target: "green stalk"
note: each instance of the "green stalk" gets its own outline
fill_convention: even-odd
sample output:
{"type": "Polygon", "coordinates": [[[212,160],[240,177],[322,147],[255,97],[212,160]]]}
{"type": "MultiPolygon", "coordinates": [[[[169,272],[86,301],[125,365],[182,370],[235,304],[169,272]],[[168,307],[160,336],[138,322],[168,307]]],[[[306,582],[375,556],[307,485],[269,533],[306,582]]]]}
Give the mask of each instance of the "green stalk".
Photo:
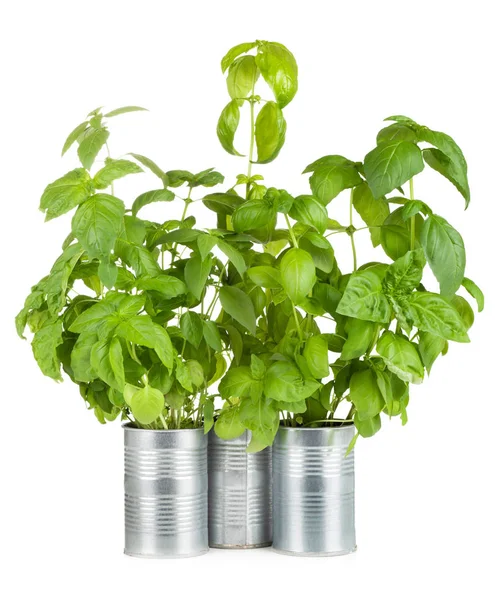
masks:
{"type": "MultiPolygon", "coordinates": [[[[416,219],[414,214],[410,219],[410,250],[413,251],[415,247],[415,223],[416,219]]],[[[412,177],[409,181],[410,200],[414,200],[414,186],[413,179],[412,177]]]]}
{"type": "Polygon", "coordinates": [[[292,304],[293,314],[294,315],[295,323],[299,338],[302,343],[303,341],[303,335],[302,331],[300,327],[298,314],[295,306],[293,302],[292,304]]]}
{"type": "Polygon", "coordinates": [[[351,230],[350,234],[351,244],[353,256],[353,272],[356,272],[357,268],[357,255],[354,238],[354,232],[352,231],[353,209],[353,204],[354,188],[351,188],[350,197],[350,203],[349,218],[351,230]]]}
{"type": "Polygon", "coordinates": [[[293,230],[288,217],[287,214],[284,214],[284,215],[288,228],[292,243],[295,248],[298,248],[298,243],[293,231],[293,230]]]}
{"type": "MultiPolygon", "coordinates": [[[[185,200],[184,201],[184,207],[181,218],[181,223],[183,223],[186,217],[187,212],[189,204],[191,203],[191,199],[192,187],[189,187],[189,191],[187,196],[185,200]]],[[[172,261],[171,265],[172,267],[176,257],[178,243],[177,242],[173,244],[172,249],[172,261]]],[[[163,267],[163,260],[164,250],[162,253],[162,269],[163,267]]]]}
{"type": "MultiPolygon", "coordinates": [[[[251,97],[249,101],[250,105],[250,143],[248,159],[248,164],[247,175],[248,179],[250,179],[252,171],[252,162],[254,150],[255,131],[254,108],[254,94],[255,82],[253,79],[253,84],[251,92],[251,97]]],[[[247,200],[250,189],[250,182],[248,181],[246,184],[246,198],[247,200]]]]}

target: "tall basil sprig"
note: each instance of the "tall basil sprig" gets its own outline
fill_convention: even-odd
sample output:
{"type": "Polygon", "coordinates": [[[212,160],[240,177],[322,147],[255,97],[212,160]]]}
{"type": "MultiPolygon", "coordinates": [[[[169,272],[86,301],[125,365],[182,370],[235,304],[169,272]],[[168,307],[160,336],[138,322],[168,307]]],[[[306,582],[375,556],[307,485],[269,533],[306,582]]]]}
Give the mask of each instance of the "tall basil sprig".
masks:
{"type": "Polygon", "coordinates": [[[204,305],[209,288],[217,286],[223,267],[211,252],[213,245],[210,234],[194,228],[195,218],[186,214],[197,188],[214,186],[223,182],[223,176],[211,168],[196,174],[184,170],[164,171],[152,160],[137,153],[116,160],[107,156],[102,166],[93,167],[101,151],[109,151],[109,118],[143,108],[125,107],[104,114],[98,108],[69,135],[63,149],[64,154],[75,143],[81,165],[46,187],[39,206],[49,220],[74,210],[70,233],[63,245],[63,251],[47,276],[34,286],[16,320],[17,331],[22,337],[27,324],[33,333],[32,348],[41,371],[57,381],[62,380],[62,369],[77,385],[88,406],[102,423],[121,416],[132,421],[136,426],[155,429],[195,427],[212,418],[213,399],[207,388],[226,369],[225,343],[204,305]],[[115,195],[114,182],[132,174],[143,173],[143,167],[155,175],[160,183],[155,188],[142,192],[127,209],[124,201],[115,195]],[[141,219],[138,215],[145,206],[156,202],[169,204],[175,201],[183,203],[182,218],[157,222],[141,219]]]}
{"type": "Polygon", "coordinates": [[[277,157],[285,141],[286,123],[283,111],[298,91],[297,64],[291,52],[284,45],[275,42],[259,41],[236,45],[222,59],[222,71],[227,73],[227,88],[231,99],[222,112],[218,121],[217,134],[224,149],[232,155],[247,156],[247,172],[238,176],[236,184],[226,192],[207,195],[203,200],[206,206],[217,213],[218,231],[235,246],[242,255],[246,266],[242,273],[237,269],[227,269],[219,293],[222,310],[216,321],[227,332],[232,363],[227,378],[219,384],[219,392],[225,403],[215,423],[215,431],[221,437],[228,439],[235,437],[249,427],[253,432],[253,439],[248,450],[255,451],[271,443],[274,434],[263,435],[265,426],[274,431],[278,420],[275,413],[265,410],[261,403],[265,399],[256,393],[258,386],[248,377],[250,360],[256,361],[260,368],[263,362],[256,357],[270,351],[265,348],[263,332],[266,328],[268,308],[271,304],[270,292],[262,289],[252,278],[256,272],[275,262],[277,254],[288,244],[288,231],[276,231],[278,214],[288,214],[294,200],[286,191],[267,187],[261,184],[263,176],[252,173],[252,164],[267,164],[277,157]],[[234,142],[241,118],[241,108],[248,103],[249,148],[245,155],[239,154],[234,142]],[[274,100],[265,100],[256,94],[256,85],[261,76],[273,92],[274,100]],[[239,375],[251,389],[244,388],[242,394],[228,388],[233,373],[239,375]]]}

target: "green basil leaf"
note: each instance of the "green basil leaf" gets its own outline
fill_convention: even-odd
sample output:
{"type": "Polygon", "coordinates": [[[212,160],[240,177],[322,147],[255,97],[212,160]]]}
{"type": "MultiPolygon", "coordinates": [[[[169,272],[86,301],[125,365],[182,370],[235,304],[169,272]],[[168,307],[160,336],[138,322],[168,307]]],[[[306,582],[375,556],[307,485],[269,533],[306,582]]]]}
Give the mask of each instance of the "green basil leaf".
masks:
{"type": "MultiPolygon", "coordinates": [[[[164,409],[164,396],[161,391],[148,385],[141,389],[133,388],[132,395],[127,394],[126,402],[130,407],[135,418],[140,424],[147,425],[153,423],[160,415],[164,409]]],[[[126,390],[129,389],[130,384],[126,384],[126,390]]]]}
{"type": "Polygon", "coordinates": [[[239,404],[235,404],[235,405],[222,409],[214,426],[214,430],[217,436],[224,440],[234,439],[242,435],[246,429],[240,419],[240,408],[239,404]]]}
{"type": "Polygon", "coordinates": [[[122,237],[129,242],[139,245],[143,244],[146,237],[146,227],[144,222],[140,219],[134,216],[129,215],[125,215],[123,221],[123,230],[120,234],[120,237],[122,237]]]}
{"type": "Polygon", "coordinates": [[[211,321],[205,321],[203,324],[203,333],[206,343],[213,349],[218,352],[222,352],[222,343],[220,334],[217,326],[215,322],[211,321]]]}
{"type": "Polygon", "coordinates": [[[242,43],[231,48],[227,53],[222,59],[221,64],[222,71],[223,73],[227,70],[237,57],[243,54],[256,47],[257,42],[253,42],[251,43],[242,43]]]}
{"type": "Polygon", "coordinates": [[[303,352],[303,355],[306,360],[309,370],[314,378],[319,379],[329,376],[328,344],[324,337],[316,335],[309,338],[305,345],[303,352]]]}
{"type": "Polygon", "coordinates": [[[256,335],[256,317],[253,303],[247,294],[238,288],[226,286],[220,289],[219,298],[224,311],[247,329],[252,335],[256,335]]]}
{"type": "Polygon", "coordinates": [[[211,255],[206,257],[203,261],[199,253],[198,255],[194,255],[187,261],[184,272],[185,281],[188,288],[195,297],[200,300],[207,280],[211,270],[213,262],[211,255]]]}
{"type": "Polygon", "coordinates": [[[418,348],[423,363],[429,375],[433,364],[438,357],[443,351],[447,343],[443,337],[427,332],[420,331],[418,348]]]}
{"type": "Polygon", "coordinates": [[[203,199],[203,204],[215,213],[223,215],[231,215],[235,209],[245,202],[245,200],[236,194],[232,193],[214,193],[206,195],[203,199]]]}
{"type": "Polygon", "coordinates": [[[130,342],[150,348],[154,349],[162,363],[171,370],[173,366],[174,352],[171,340],[165,329],[152,321],[148,315],[142,315],[138,316],[134,316],[119,324],[115,334],[122,337],[130,342]]]}
{"type": "Polygon", "coordinates": [[[462,285],[471,296],[476,300],[478,308],[478,312],[482,312],[484,308],[484,295],[482,291],[470,278],[464,277],[462,281],[462,285]]]}
{"type": "Polygon", "coordinates": [[[411,127],[417,127],[417,123],[413,120],[406,116],[400,115],[394,115],[384,119],[384,121],[393,121],[407,125],[411,127]]]}
{"type": "Polygon", "coordinates": [[[426,263],[423,248],[419,248],[413,251],[409,251],[403,256],[398,259],[388,267],[383,283],[383,288],[392,295],[411,293],[421,282],[424,267],[426,263]]]}
{"type": "Polygon", "coordinates": [[[82,165],[85,169],[90,170],[97,156],[107,141],[109,136],[109,131],[104,128],[97,128],[89,127],[82,135],[81,141],[79,142],[78,155],[82,165]]]}
{"type": "Polygon", "coordinates": [[[270,365],[265,375],[264,390],[266,397],[280,402],[295,403],[299,402],[312,394],[315,390],[306,387],[304,379],[300,371],[294,363],[287,361],[279,361],[270,365]]]}
{"type": "Polygon", "coordinates": [[[234,138],[239,124],[240,116],[239,106],[237,100],[233,100],[227,104],[220,115],[217,127],[217,136],[223,148],[230,154],[237,156],[244,156],[237,151],[234,147],[234,138]]]}
{"type": "Polygon", "coordinates": [[[298,69],[296,61],[293,55],[286,47],[279,43],[262,41],[264,42],[258,42],[258,52],[256,58],[256,62],[264,79],[268,84],[272,90],[277,101],[281,108],[289,104],[296,94],[298,87],[298,69]]]}
{"type": "Polygon", "coordinates": [[[251,372],[250,368],[246,366],[232,368],[226,372],[219,385],[219,392],[224,399],[237,398],[249,396],[251,387],[255,382],[251,372]]]}
{"type": "Polygon", "coordinates": [[[150,251],[140,245],[133,243],[129,243],[122,239],[118,239],[115,248],[115,253],[122,261],[133,269],[138,277],[145,275],[158,275],[162,272],[155,258],[150,251]]]}
{"type": "Polygon", "coordinates": [[[247,449],[248,453],[257,452],[267,447],[272,445],[279,426],[279,414],[274,402],[268,399],[262,397],[262,385],[258,381],[255,386],[260,390],[241,402],[240,407],[240,418],[242,422],[252,433],[252,437],[247,449]]]}
{"type": "Polygon", "coordinates": [[[71,171],[47,186],[44,191],[40,200],[40,210],[46,214],[46,222],[68,212],[88,199],[92,193],[92,184],[90,175],[83,169],[79,168],[71,171]]]}
{"type": "Polygon", "coordinates": [[[247,275],[254,283],[260,287],[271,289],[282,288],[281,278],[279,270],[268,266],[256,266],[247,270],[247,275]]]}
{"type": "Polygon", "coordinates": [[[391,417],[400,414],[408,403],[408,394],[409,384],[405,382],[393,373],[387,370],[376,370],[375,375],[379,389],[385,402],[384,412],[391,417]]]}
{"type": "Polygon", "coordinates": [[[108,258],[113,249],[118,233],[122,227],[122,222],[125,211],[124,202],[112,196],[104,194],[96,194],[84,202],[77,210],[72,220],[72,231],[88,254],[88,258],[108,258]]]}
{"type": "Polygon", "coordinates": [[[310,254],[314,262],[316,268],[326,273],[331,273],[335,265],[335,260],[333,248],[328,240],[324,237],[314,232],[309,231],[299,239],[299,247],[310,254]]]}
{"type": "Polygon", "coordinates": [[[131,156],[139,162],[146,167],[162,181],[165,188],[169,184],[168,177],[164,171],[157,166],[155,162],[145,156],[139,154],[133,153],[129,153],[130,157],[131,156]]]}
{"type": "Polygon", "coordinates": [[[44,280],[43,290],[46,295],[46,300],[49,312],[54,315],[59,313],[66,304],[67,300],[67,293],[70,279],[74,270],[84,251],[78,242],[66,248],[62,254],[55,262],[48,277],[44,280]]]}
{"type": "Polygon", "coordinates": [[[259,380],[263,380],[266,372],[266,367],[264,361],[259,358],[255,355],[251,354],[250,369],[252,375],[254,379],[259,380]]]}
{"type": "Polygon", "coordinates": [[[363,166],[365,175],[372,192],[375,198],[380,198],[402,185],[423,170],[424,166],[421,150],[413,142],[405,140],[397,140],[399,141],[382,142],[373,150],[366,155],[363,166]]]}
{"type": "Polygon", "coordinates": [[[383,223],[390,213],[389,205],[383,197],[376,199],[371,192],[368,184],[363,182],[354,189],[353,198],[353,205],[360,216],[369,228],[371,240],[374,247],[380,245],[380,227],[383,223]]]}
{"type": "Polygon", "coordinates": [[[285,253],[280,262],[280,274],[283,287],[287,294],[294,304],[296,304],[303,300],[311,291],[316,280],[315,266],[312,258],[310,254],[304,250],[297,248],[292,248],[285,253]]]}
{"type": "MultiPolygon", "coordinates": [[[[179,360],[176,361],[175,375],[177,380],[182,387],[187,391],[192,393],[194,391],[191,373],[186,364],[179,360]]],[[[166,400],[169,405],[173,408],[180,408],[182,405],[184,400],[184,396],[180,394],[174,396],[172,392],[168,396],[166,400]]]]}
{"type": "MultiPolygon", "coordinates": [[[[215,370],[213,374],[208,381],[208,385],[211,385],[217,381],[223,376],[227,369],[227,363],[225,359],[222,354],[218,353],[215,356],[215,370]]],[[[205,339],[206,341],[206,334],[205,339]]],[[[206,332],[206,327],[205,330],[206,332]]]]}
{"type": "Polygon", "coordinates": [[[199,315],[192,311],[187,311],[181,316],[180,323],[180,329],[186,341],[196,348],[198,348],[203,337],[203,322],[199,315]]]}
{"type": "Polygon", "coordinates": [[[430,215],[432,212],[430,208],[423,202],[418,200],[410,200],[405,203],[402,213],[402,218],[406,221],[421,212],[426,215],[430,215]]]}
{"type": "Polygon", "coordinates": [[[344,190],[360,185],[362,182],[360,175],[355,163],[343,157],[331,155],[320,159],[306,168],[304,172],[314,171],[309,180],[310,186],[313,193],[323,204],[327,204],[336,197],[344,190]]]}
{"type": "Polygon", "coordinates": [[[424,158],[428,165],[445,177],[455,186],[465,199],[465,206],[468,207],[470,200],[470,192],[467,174],[467,166],[465,158],[460,148],[452,138],[444,133],[432,130],[426,127],[418,127],[417,130],[419,140],[429,143],[438,149],[424,149],[423,154],[424,158]]]}
{"type": "Polygon", "coordinates": [[[327,208],[321,204],[317,199],[309,195],[302,195],[295,198],[290,211],[289,214],[293,219],[301,223],[312,226],[322,235],[327,229],[328,217],[327,208]]]}
{"type": "Polygon", "coordinates": [[[125,380],[125,376],[122,349],[119,341],[116,337],[111,340],[104,340],[96,342],[91,350],[90,359],[92,369],[97,373],[98,377],[111,387],[121,392],[124,392],[125,380]]]}
{"type": "Polygon", "coordinates": [[[257,152],[257,164],[265,164],[271,162],[277,157],[285,141],[286,127],[286,122],[280,107],[276,102],[268,101],[263,107],[258,114],[255,125],[255,136],[257,152]]]}
{"type": "MultiPolygon", "coordinates": [[[[384,251],[392,260],[396,260],[405,254],[410,250],[410,222],[404,220],[403,215],[404,207],[400,207],[391,213],[385,220],[380,231],[380,241],[384,251]]],[[[420,235],[423,224],[423,218],[418,214],[415,215],[416,231],[416,243],[420,235]]]]}
{"type": "Polygon", "coordinates": [[[380,413],[385,404],[379,388],[374,374],[371,369],[367,369],[360,371],[354,372],[350,379],[350,398],[358,413],[360,419],[369,419],[374,417],[380,413]]]}
{"type": "Polygon", "coordinates": [[[342,297],[341,292],[330,284],[319,282],[317,282],[313,289],[313,295],[325,310],[335,318],[337,314],[337,308],[342,297]]]}
{"type": "Polygon", "coordinates": [[[253,231],[262,228],[268,224],[274,227],[276,216],[275,210],[266,203],[259,200],[250,200],[236,208],[232,216],[232,225],[235,231],[241,233],[248,231],[253,231]]]}
{"type": "Polygon", "coordinates": [[[202,233],[197,237],[196,242],[200,254],[202,259],[204,259],[208,256],[212,249],[216,246],[219,239],[212,235],[206,233],[202,233]]]}
{"type": "Polygon", "coordinates": [[[118,268],[116,264],[106,259],[102,259],[98,267],[98,276],[100,279],[102,284],[108,289],[112,289],[116,282],[118,274],[118,268]]]}
{"type": "Polygon", "coordinates": [[[421,331],[425,331],[449,340],[460,342],[470,342],[464,325],[460,316],[453,306],[444,298],[440,295],[428,292],[414,292],[408,303],[407,308],[415,326],[421,331]]]}
{"type": "Polygon", "coordinates": [[[155,276],[145,275],[136,280],[135,286],[140,290],[150,290],[159,292],[163,298],[168,299],[187,293],[187,289],[184,283],[176,277],[161,274],[155,276]]]}
{"type": "Polygon", "coordinates": [[[448,297],[452,297],[460,286],[464,278],[466,259],[464,244],[461,236],[447,221],[438,215],[432,214],[425,222],[421,234],[421,240],[428,263],[440,285],[441,294],[448,297]]]}
{"type": "Polygon", "coordinates": [[[204,433],[205,435],[213,428],[214,424],[214,404],[213,399],[207,398],[203,404],[203,421],[204,433]]]}
{"type": "Polygon", "coordinates": [[[303,174],[316,171],[318,168],[323,167],[332,166],[336,165],[356,169],[358,164],[340,155],[326,155],[311,163],[304,169],[303,174]]]}
{"type": "Polygon", "coordinates": [[[139,111],[148,111],[148,109],[137,106],[127,106],[116,109],[115,109],[105,114],[104,117],[109,118],[120,115],[126,113],[134,112],[139,111]]]}
{"type": "Polygon", "coordinates": [[[354,273],[350,278],[344,293],[337,307],[337,313],[348,316],[364,320],[382,323],[389,323],[392,316],[391,308],[383,291],[381,278],[377,271],[372,268],[354,273]]]}
{"type": "Polygon", "coordinates": [[[452,304],[459,314],[467,331],[471,328],[474,323],[474,313],[471,307],[467,301],[461,296],[456,295],[450,299],[450,303],[452,304]]]}
{"type": "Polygon", "coordinates": [[[381,427],[381,418],[379,414],[371,418],[363,418],[358,414],[354,416],[354,424],[359,435],[365,438],[374,436],[380,429],[381,427]]]}
{"type": "Polygon", "coordinates": [[[235,267],[240,275],[242,276],[245,272],[247,268],[246,263],[241,253],[236,248],[224,241],[218,238],[217,243],[218,247],[223,254],[225,254],[229,260],[235,267]]]}
{"type": "Polygon", "coordinates": [[[416,384],[422,383],[424,376],[424,368],[415,345],[406,338],[387,330],[379,339],[377,345],[377,352],[383,359],[389,370],[404,381],[416,384]]]}
{"type": "Polygon", "coordinates": [[[159,189],[146,192],[138,196],[134,202],[132,206],[132,213],[134,217],[144,206],[157,202],[161,201],[168,202],[173,201],[175,197],[174,193],[167,189],[159,189]]]}
{"type": "Polygon", "coordinates": [[[63,328],[62,321],[57,319],[49,319],[35,334],[32,341],[32,348],[34,356],[42,373],[46,376],[50,377],[56,381],[63,381],[60,370],[60,361],[57,354],[57,348],[63,343],[62,332],[63,328]]]}
{"type": "Polygon", "coordinates": [[[377,145],[384,142],[399,141],[410,141],[416,143],[418,140],[417,136],[414,130],[402,123],[394,123],[382,129],[377,135],[377,145]]]}
{"type": "Polygon", "coordinates": [[[371,344],[374,342],[378,327],[376,323],[359,319],[347,318],[345,324],[345,329],[347,334],[347,338],[342,349],[341,360],[347,361],[358,358],[371,349],[371,344]]]}
{"type": "Polygon", "coordinates": [[[96,173],[93,180],[94,184],[97,189],[104,189],[110,186],[115,180],[123,177],[129,174],[133,174],[142,173],[143,171],[140,167],[133,162],[121,159],[116,160],[108,158],[105,162],[105,166],[96,173]]]}
{"type": "Polygon", "coordinates": [[[196,174],[195,174],[189,184],[191,188],[200,186],[207,187],[212,187],[224,181],[224,176],[220,173],[212,168],[209,168],[196,174]]]}
{"type": "Polygon", "coordinates": [[[246,55],[235,59],[229,68],[229,72],[227,78],[227,86],[230,97],[234,100],[243,99],[251,95],[252,91],[260,73],[256,63],[255,57],[251,55],[246,55]]]}
{"type": "Polygon", "coordinates": [[[98,337],[96,333],[88,332],[90,333],[82,333],[77,339],[71,353],[71,366],[75,380],[88,383],[97,377],[97,372],[91,365],[91,351],[93,347],[98,341],[98,337]]]}
{"type": "Polygon", "coordinates": [[[163,364],[159,363],[155,363],[151,368],[148,373],[149,381],[152,387],[156,388],[164,394],[169,393],[174,383],[174,379],[167,368],[163,364]]]}
{"type": "Polygon", "coordinates": [[[62,157],[69,149],[86,130],[89,124],[88,121],[85,121],[79,125],[70,133],[65,142],[62,151],[62,157]]]}

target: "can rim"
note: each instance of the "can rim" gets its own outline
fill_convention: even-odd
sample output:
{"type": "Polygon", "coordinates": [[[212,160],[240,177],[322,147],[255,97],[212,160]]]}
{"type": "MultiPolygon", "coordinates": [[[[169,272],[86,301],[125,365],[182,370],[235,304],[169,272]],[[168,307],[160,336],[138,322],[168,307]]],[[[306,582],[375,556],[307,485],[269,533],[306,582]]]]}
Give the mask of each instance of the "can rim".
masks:
{"type": "Polygon", "coordinates": [[[344,419],[334,419],[335,422],[341,423],[338,427],[322,426],[318,427],[296,426],[288,426],[280,424],[279,429],[289,430],[294,431],[302,430],[307,431],[327,431],[329,430],[336,431],[340,429],[346,429],[355,427],[353,420],[348,422],[344,419]]]}
{"type": "Polygon", "coordinates": [[[156,434],[179,433],[193,432],[195,433],[199,432],[203,432],[203,427],[190,428],[174,429],[143,429],[135,426],[131,423],[124,423],[120,426],[125,430],[142,433],[143,434],[156,434]]]}

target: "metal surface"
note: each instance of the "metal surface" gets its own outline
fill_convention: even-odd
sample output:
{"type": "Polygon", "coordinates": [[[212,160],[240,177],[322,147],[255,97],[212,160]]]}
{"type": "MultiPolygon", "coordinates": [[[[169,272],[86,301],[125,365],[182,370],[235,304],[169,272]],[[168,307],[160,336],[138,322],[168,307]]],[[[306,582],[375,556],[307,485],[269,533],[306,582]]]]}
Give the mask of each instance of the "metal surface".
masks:
{"type": "Polygon", "coordinates": [[[256,453],[247,453],[246,449],[250,441],[251,433],[247,431],[241,436],[232,440],[222,440],[212,430],[209,434],[208,465],[209,489],[208,511],[209,531],[209,546],[219,548],[253,548],[271,545],[272,535],[272,452],[270,447],[256,453]]]}
{"type": "Polygon", "coordinates": [[[208,552],[207,516],[207,438],[201,429],[192,429],[160,431],[138,429],[124,424],[125,465],[125,553],[132,556],[155,558],[175,558],[195,556],[208,552]]]}
{"type": "Polygon", "coordinates": [[[273,447],[273,547],[277,552],[299,555],[328,556],[346,554],[354,551],[356,547],[354,517],[354,450],[345,458],[346,452],[355,432],[352,424],[339,427],[311,428],[280,428],[273,447]]]}

